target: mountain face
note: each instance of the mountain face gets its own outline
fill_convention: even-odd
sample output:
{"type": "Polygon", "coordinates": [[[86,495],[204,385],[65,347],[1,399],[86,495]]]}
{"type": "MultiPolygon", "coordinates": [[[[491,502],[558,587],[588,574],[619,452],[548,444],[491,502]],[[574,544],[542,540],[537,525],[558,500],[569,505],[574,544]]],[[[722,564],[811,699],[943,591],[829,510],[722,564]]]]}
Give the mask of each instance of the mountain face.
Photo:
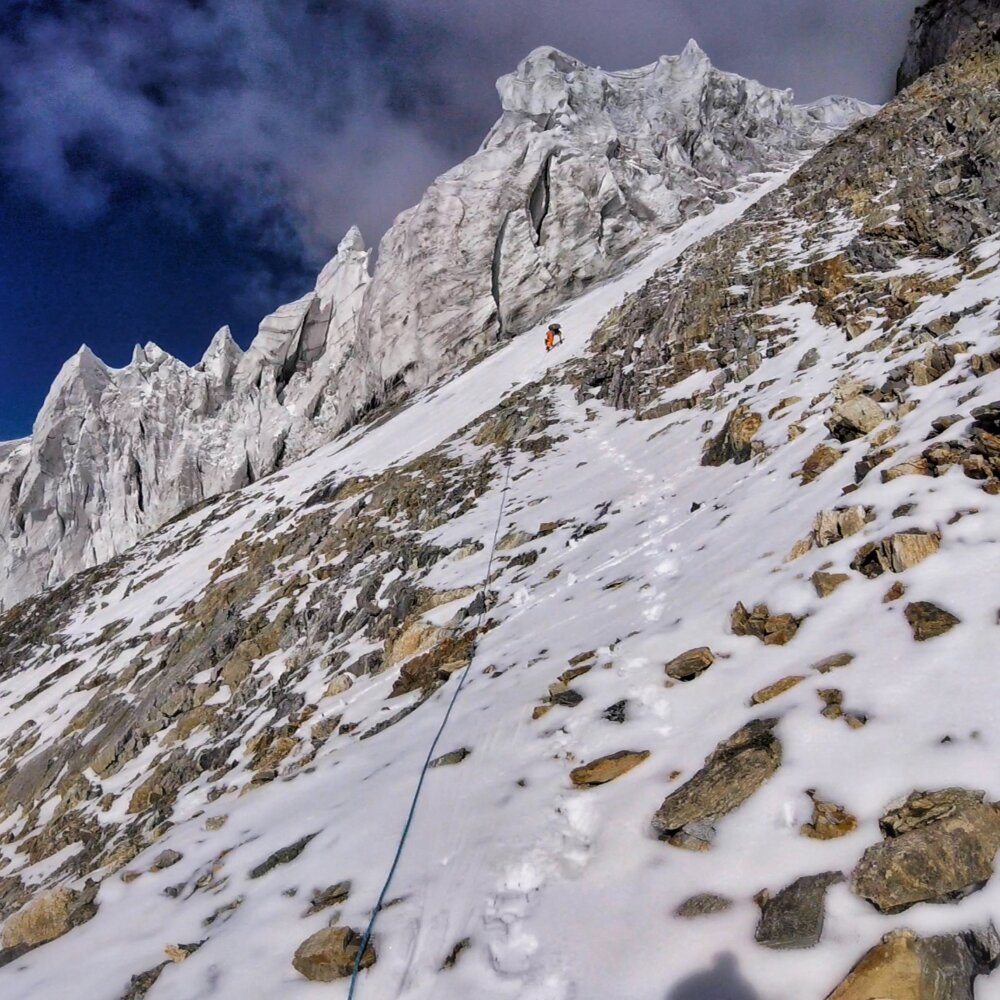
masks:
{"type": "MultiPolygon", "coordinates": [[[[203,501],[127,550],[0,614],[0,993],[28,1000],[347,995],[347,978],[394,855],[421,765],[461,683],[359,978],[357,997],[682,1000],[695,997],[971,1000],[997,988],[1000,843],[996,646],[1000,579],[1000,53],[981,50],[950,59],[796,168],[747,178],[745,190],[679,225],[618,276],[572,297],[558,312],[567,343],[547,355],[536,328],[411,398],[396,412],[236,490],[203,501]]],[[[309,406],[322,335],[363,270],[364,251],[352,239],[313,296],[272,316],[246,356],[220,335],[199,368],[185,374],[151,346],[119,373],[82,351],[52,389],[46,461],[93,449],[104,401],[183,377],[190,409],[233,406],[225,385],[238,385],[269,414],[282,391],[309,406]]],[[[7,475],[24,475],[26,444],[0,449],[7,475]]],[[[81,498],[99,486],[81,475],[64,488],[81,498]]]]}
{"type": "Polygon", "coordinates": [[[897,74],[897,89],[901,90],[935,67],[951,59],[966,58],[976,52],[988,56],[994,44],[1000,37],[1000,8],[995,0],[929,0],[914,13],[906,54],[897,74]]]}
{"type": "MultiPolygon", "coordinates": [[[[745,178],[745,190],[680,224],[619,275],[571,297],[558,311],[567,343],[545,354],[536,328],[406,400],[398,409],[272,474],[192,508],[118,555],[0,614],[0,993],[24,1000],[346,996],[350,968],[394,857],[425,756],[434,757],[354,995],[408,1000],[702,1000],[723,996],[745,1000],[981,1000],[997,991],[1000,827],[995,656],[1000,577],[1000,52],[982,40],[932,70],[876,114],[850,127],[796,168],[745,178]]],[[[299,359],[317,355],[325,308],[320,293],[278,314],[244,357],[222,335],[189,383],[192,405],[228,379],[263,399],[292,386],[300,401],[317,398],[299,359]]],[[[123,378],[83,351],[52,392],[77,414],[110,396],[123,378]]],[[[149,347],[131,365],[153,384],[167,361],[149,347]]],[[[93,449],[85,422],[67,422],[58,441],[93,449]]],[[[7,471],[26,468],[19,443],[0,450],[7,471]]]]}
{"type": "Polygon", "coordinates": [[[474,358],[505,336],[517,334],[592,283],[620,271],[643,251],[649,239],[733,197],[736,186],[757,171],[788,165],[873,109],[848,98],[832,98],[801,108],[790,95],[717,70],[694,42],[682,54],[627,73],[595,70],[551,48],[538,49],[497,84],[504,113],[476,155],[435,181],[418,206],[402,214],[383,239],[373,277],[359,232],[351,230],[310,294],[267,317],[245,355],[224,328],[216,335],[201,362],[191,369],[151,344],[138,349],[127,368],[110,370],[85,348],[64,365],[39,415],[30,440],[12,444],[0,458],[0,607],[123,552],[145,533],[204,500],[253,482],[328,441],[379,402],[399,400],[451,367],[474,358]]]}

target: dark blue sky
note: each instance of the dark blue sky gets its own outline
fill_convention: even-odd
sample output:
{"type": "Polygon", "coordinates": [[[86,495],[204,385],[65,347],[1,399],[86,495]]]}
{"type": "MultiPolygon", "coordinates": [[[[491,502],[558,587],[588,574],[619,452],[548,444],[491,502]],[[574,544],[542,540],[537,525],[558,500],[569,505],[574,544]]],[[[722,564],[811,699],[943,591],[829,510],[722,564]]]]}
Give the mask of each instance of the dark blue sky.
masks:
{"type": "Polygon", "coordinates": [[[245,347],[264,313],[309,289],[315,273],[351,224],[358,223],[370,245],[436,175],[473,151],[499,112],[492,82],[536,46],[549,43],[609,70],[642,65],[696,37],[718,66],[794,90],[802,101],[837,92],[877,101],[888,98],[913,0],[604,0],[281,0],[0,0],[0,441],[26,434],[61,363],[84,341],[111,366],[126,364],[133,344],[152,340],[190,364],[197,361],[216,328],[227,322],[245,347]]]}

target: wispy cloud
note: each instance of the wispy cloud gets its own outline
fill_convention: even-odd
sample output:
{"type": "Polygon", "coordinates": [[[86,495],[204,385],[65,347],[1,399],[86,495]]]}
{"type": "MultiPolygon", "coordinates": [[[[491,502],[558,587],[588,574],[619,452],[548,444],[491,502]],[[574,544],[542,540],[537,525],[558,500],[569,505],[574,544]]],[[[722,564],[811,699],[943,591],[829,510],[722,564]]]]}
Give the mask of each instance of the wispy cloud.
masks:
{"type": "Polygon", "coordinates": [[[807,99],[834,90],[872,99],[886,96],[913,0],[714,0],[506,0],[219,0],[19,0],[0,12],[0,166],[11,181],[69,219],[92,219],[121,197],[156,198],[175,213],[223,207],[241,230],[288,255],[314,263],[324,257],[351,223],[359,223],[369,238],[377,237],[437,174],[473,150],[498,110],[491,82],[538,44],[553,44],[608,69],[641,65],[697,36],[718,65],[798,88],[807,99]]]}

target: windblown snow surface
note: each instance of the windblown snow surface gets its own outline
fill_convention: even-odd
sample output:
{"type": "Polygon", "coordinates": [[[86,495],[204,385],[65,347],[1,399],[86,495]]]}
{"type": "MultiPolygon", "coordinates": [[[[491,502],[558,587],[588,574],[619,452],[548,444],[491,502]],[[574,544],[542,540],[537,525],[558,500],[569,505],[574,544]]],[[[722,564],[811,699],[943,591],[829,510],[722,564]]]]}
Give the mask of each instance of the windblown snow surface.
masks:
{"type": "MultiPolygon", "coordinates": [[[[514,450],[500,534],[523,531],[534,538],[501,558],[535,548],[538,561],[493,579],[495,628],[483,634],[440,750],[470,749],[463,763],[430,771],[398,872],[375,932],[378,963],[359,978],[362,1000],[610,1000],[781,1000],[826,995],[867,948],[895,925],[933,934],[985,922],[1000,909],[1000,880],[953,908],[918,905],[899,916],[883,916],[840,883],[828,891],[822,944],[804,951],[768,951],[754,942],[756,892],[781,888],[799,875],[850,868],[879,835],[877,821],[886,804],[911,790],[968,783],[1000,798],[995,726],[995,637],[1000,574],[997,504],[957,467],[941,478],[905,477],[883,484],[873,475],[845,502],[876,505],[877,516],[855,539],[784,561],[820,510],[842,505],[843,471],[801,486],[792,476],[825,433],[820,415],[805,418],[802,436],[786,444],[788,425],[843,372],[845,351],[803,306],[775,317],[792,330],[794,346],[765,361],[744,388],[762,413],[793,393],[802,399],[765,423],[762,440],[783,445],[754,463],[701,466],[704,412],[687,410],[642,422],[598,403],[578,403],[569,385],[554,382],[560,441],[539,456],[514,450]],[[753,717],[776,716],[785,758],[776,775],[720,825],[711,851],[693,854],[657,841],[649,822],[665,795],[691,777],[714,747],[753,717]],[[941,553],[897,577],[855,581],[821,602],[808,579],[817,568],[844,572],[858,545],[907,526],[943,530],[941,553]],[[731,633],[728,616],[737,600],[808,618],[788,646],[773,647],[731,633]],[[905,582],[908,600],[937,600],[964,623],[933,642],[915,644],[899,603],[879,603],[894,579],[905,582]],[[567,775],[579,763],[623,749],[651,751],[637,768],[602,788],[576,789],[567,775]],[[858,831],[834,841],[807,840],[797,831],[811,816],[808,788],[858,816],[858,831]],[[571,658],[591,649],[594,668],[571,683],[584,700],[531,717],[571,658]],[[712,647],[717,662],[692,684],[665,685],[664,662],[698,645],[712,647]],[[869,722],[859,731],[821,716],[816,690],[835,683],[869,722]],[[672,915],[680,902],[704,891],[735,899],[730,911],[686,921],[672,915]],[[807,678],[772,704],[750,708],[752,693],[793,673],[807,678]],[[812,663],[844,651],[856,657],[832,679],[809,670],[812,663]],[[452,968],[441,971],[446,956],[465,937],[471,942],[452,968]],[[605,710],[624,699],[625,722],[608,721],[605,710]],[[821,362],[799,373],[796,364],[810,347],[821,362]],[[917,507],[890,522],[890,511],[906,502],[917,507]],[[980,511],[947,526],[956,509],[980,511]],[[535,539],[544,521],[562,525],[535,539]]],[[[349,878],[353,886],[337,922],[363,929],[392,859],[421,764],[457,680],[453,677],[413,714],[368,740],[335,735],[295,778],[210,801],[199,785],[186,791],[163,838],[128,865],[142,877],[104,880],[95,919],[0,970],[0,994],[25,1000],[118,1000],[133,974],[162,962],[168,944],[206,941],[194,955],[163,969],[150,998],[345,998],[348,982],[308,983],[290,965],[296,946],[330,920],[330,911],[303,917],[312,890],[349,878]],[[274,851],[315,833],[299,858],[253,880],[248,873],[274,851]],[[184,858],[166,871],[148,872],[153,856],[170,847],[184,858]],[[180,882],[188,886],[174,899],[163,890],[180,882]]],[[[267,512],[281,511],[278,532],[322,480],[379,471],[448,441],[457,456],[474,459],[476,447],[457,431],[513,391],[582,354],[602,317],[655,271],[786,179],[781,175],[656,243],[641,263],[558,311],[566,345],[546,355],[540,327],[422,394],[392,418],[331,445],[244,492],[254,501],[212,524],[201,543],[154,566],[165,573],[134,593],[125,592],[152,554],[211,513],[196,513],[132,550],[104,607],[75,619],[69,636],[87,639],[121,618],[139,624],[198,595],[210,580],[210,565],[267,512]]],[[[957,332],[973,351],[995,348],[999,240],[980,245],[983,269],[920,307],[921,323],[987,299],[995,304],[962,320],[957,332]]],[[[500,480],[470,510],[428,534],[445,547],[471,537],[487,543],[479,553],[438,563],[429,582],[439,590],[480,585],[503,495],[500,480]]],[[[328,698],[319,669],[303,690],[320,719],[338,716],[367,730],[417,696],[387,702],[393,672],[362,678],[347,691],[328,698]]],[[[33,671],[4,683],[2,733],[11,733],[30,716],[62,729],[86,698],[74,688],[94,663],[84,663],[21,709],[11,707],[39,680],[33,671]]],[[[995,375],[982,380],[977,401],[946,377],[916,391],[920,405],[900,422],[898,461],[921,450],[931,417],[969,411],[1000,387],[995,375]]],[[[854,375],[876,382],[896,363],[875,352],[854,358],[854,375]]],[[[123,788],[141,777],[153,754],[153,744],[102,786],[123,788]]],[[[278,650],[255,669],[281,675],[290,652],[278,650]]],[[[664,397],[688,395],[711,376],[700,372],[664,397]]],[[[58,855],[20,873],[29,882],[60,864],[58,855]]],[[[976,997],[1000,999],[1000,982],[983,979],[976,997]]],[[[847,471],[867,445],[848,444],[847,471]]],[[[125,796],[103,819],[124,819],[125,796]]],[[[456,609],[446,605],[430,615],[443,624],[456,609]]],[[[124,669],[128,653],[101,669],[124,669]]]]}

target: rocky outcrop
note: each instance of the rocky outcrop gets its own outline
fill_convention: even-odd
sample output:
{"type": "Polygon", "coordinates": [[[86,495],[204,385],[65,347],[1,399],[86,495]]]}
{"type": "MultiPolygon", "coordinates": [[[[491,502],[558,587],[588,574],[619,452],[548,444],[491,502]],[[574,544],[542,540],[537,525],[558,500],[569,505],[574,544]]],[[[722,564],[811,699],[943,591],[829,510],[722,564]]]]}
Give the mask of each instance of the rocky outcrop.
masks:
{"type": "Polygon", "coordinates": [[[763,425],[763,418],[748,407],[742,405],[735,408],[729,415],[720,433],[707,443],[701,462],[704,466],[720,466],[730,461],[737,465],[750,461],[753,455],[753,438],[763,425]]]}
{"type": "Polygon", "coordinates": [[[0,452],[0,607],[124,551],[143,535],[196,504],[259,479],[329,439],[380,403],[396,400],[448,369],[480,354],[500,337],[524,331],[568,297],[627,266],[649,238],[732,197],[728,192],[755,171],[777,169],[815,148],[873,108],[842,97],[796,107],[790,94],[717,70],[694,42],[681,54],[633,71],[605,73],[552,48],[538,48],[497,84],[503,113],[475,155],[434,181],[418,205],[401,214],[382,240],[374,276],[359,231],[351,229],[310,293],[267,316],[245,355],[224,327],[192,369],[152,344],[137,349],[128,367],[111,370],[85,348],[65,365],[40,412],[32,437],[0,452]]]}
{"type": "Polygon", "coordinates": [[[894,534],[878,542],[869,543],[858,550],[851,564],[851,568],[856,569],[868,578],[875,578],[887,572],[900,573],[918,564],[938,551],[941,541],[941,535],[936,532],[914,530],[894,534]]]}
{"type": "Polygon", "coordinates": [[[753,720],[717,746],[700,770],[680,788],[665,799],[653,818],[652,825],[660,838],[675,846],[691,850],[708,850],[715,835],[714,824],[722,817],[736,809],[776,772],[781,763],[782,753],[781,744],[773,732],[777,719],[753,720]]]}
{"type": "Polygon", "coordinates": [[[88,884],[83,890],[79,891],[63,887],[58,887],[42,892],[4,922],[0,938],[1,954],[15,952],[19,954],[62,936],[77,926],[89,920],[96,914],[99,905],[95,902],[97,884],[88,884]]]}
{"type": "Polygon", "coordinates": [[[977,50],[986,51],[995,43],[1000,32],[1000,12],[993,0],[928,0],[913,16],[907,50],[897,74],[897,90],[901,90],[935,67],[951,59],[957,59],[977,50]]]}

